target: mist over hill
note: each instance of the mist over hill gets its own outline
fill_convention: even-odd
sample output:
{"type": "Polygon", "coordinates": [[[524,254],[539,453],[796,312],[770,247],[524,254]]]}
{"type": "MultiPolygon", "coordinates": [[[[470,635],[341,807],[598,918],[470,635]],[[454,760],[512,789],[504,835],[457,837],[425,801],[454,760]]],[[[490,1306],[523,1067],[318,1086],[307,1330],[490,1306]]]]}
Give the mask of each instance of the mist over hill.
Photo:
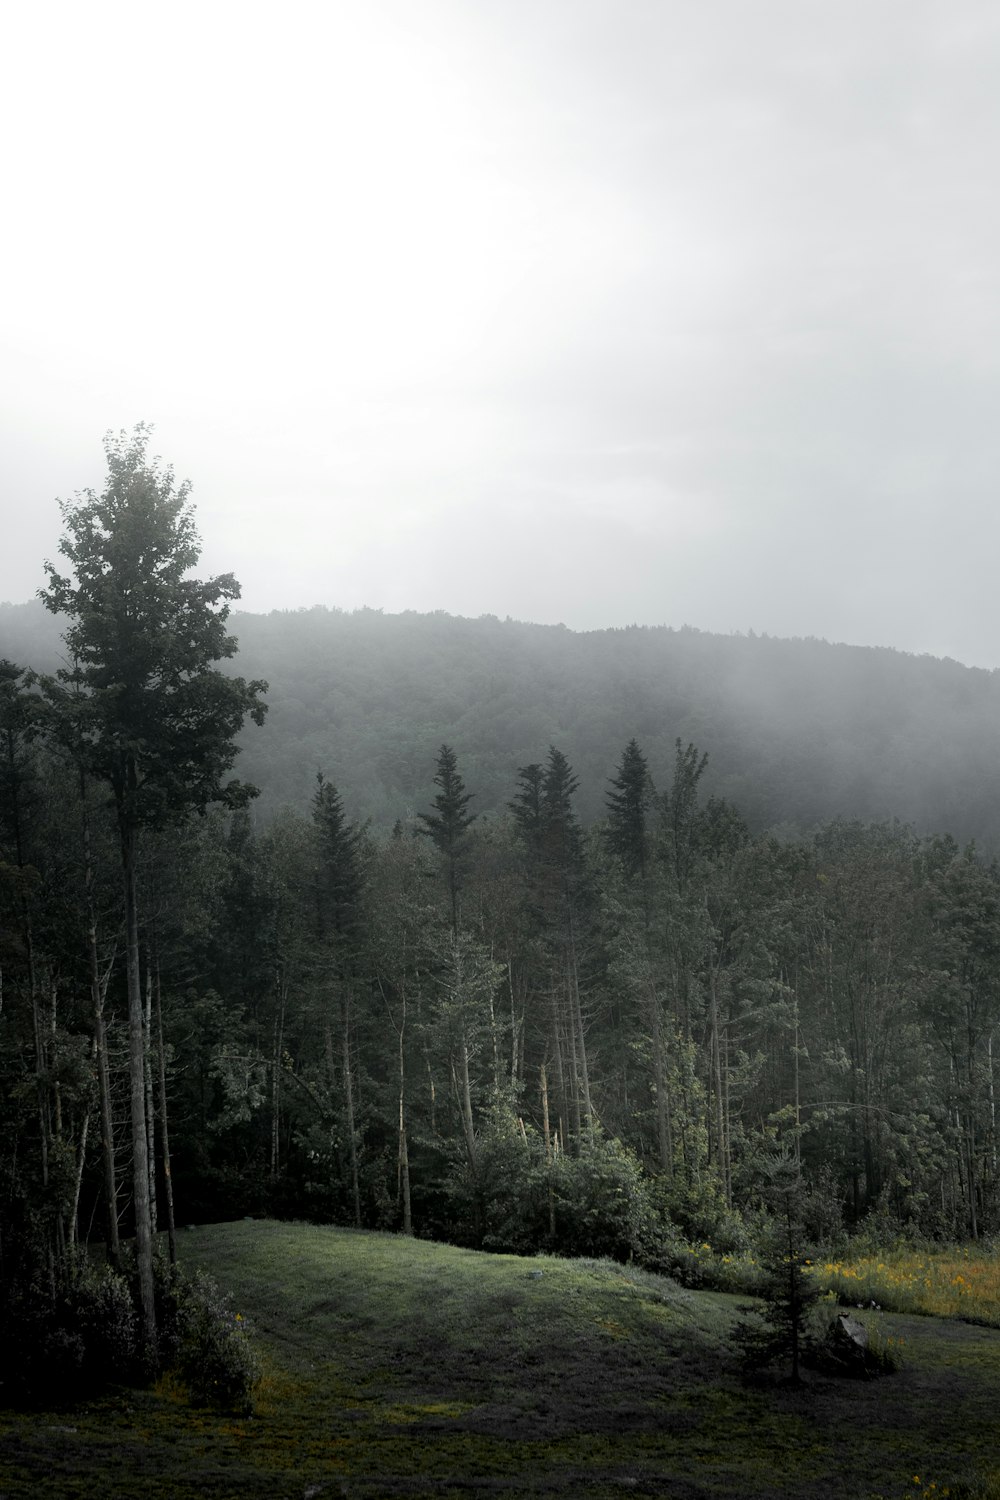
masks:
{"type": "MultiPolygon", "coordinates": [[[[542,760],[553,742],[567,755],[580,781],[578,805],[585,822],[603,815],[606,784],[631,736],[638,738],[657,784],[669,781],[677,738],[709,753],[706,788],[733,801],[753,827],[807,828],[830,817],[901,818],[923,832],[938,831],[1000,851],[1000,674],[885,648],[859,648],[817,640],[710,634],[692,628],[634,627],[582,633],[488,616],[473,619],[434,614],[317,609],[235,615],[230,623],[241,644],[231,670],[270,681],[265,728],[247,728],[238,772],[261,787],[258,815],[266,818],[284,804],[306,808],[320,769],[338,785],[350,814],[382,829],[431,803],[435,757],[442,741],[453,745],[479,814],[501,811],[512,794],[519,766],[542,760]]],[[[0,655],[44,671],[57,665],[62,624],[37,603],[0,606],[0,655]]]]}

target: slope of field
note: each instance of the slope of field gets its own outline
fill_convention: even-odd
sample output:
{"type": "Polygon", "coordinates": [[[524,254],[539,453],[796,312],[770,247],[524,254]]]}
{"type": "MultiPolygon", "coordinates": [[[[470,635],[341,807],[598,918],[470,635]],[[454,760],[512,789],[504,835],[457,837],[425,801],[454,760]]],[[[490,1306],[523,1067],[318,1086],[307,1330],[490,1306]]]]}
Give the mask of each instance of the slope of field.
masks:
{"type": "Polygon", "coordinates": [[[264,1497],[519,1496],[603,1497],[630,1494],[694,1500],[733,1495],[755,1500],[895,1499],[961,1487],[995,1461],[1000,1332],[950,1321],[884,1315],[885,1330],[904,1340],[907,1361],[900,1373],[871,1384],[812,1377],[803,1390],[742,1386],[726,1341],[736,1302],[610,1263],[498,1257],[402,1238],[299,1225],[246,1222],[187,1231],[182,1242],[184,1265],[213,1271],[254,1325],[266,1370],[254,1418],[244,1420],[192,1409],[169,1380],[152,1392],[120,1394],[68,1412],[0,1413],[0,1493],[7,1500],[46,1496],[109,1500],[131,1497],[264,1497]]]}

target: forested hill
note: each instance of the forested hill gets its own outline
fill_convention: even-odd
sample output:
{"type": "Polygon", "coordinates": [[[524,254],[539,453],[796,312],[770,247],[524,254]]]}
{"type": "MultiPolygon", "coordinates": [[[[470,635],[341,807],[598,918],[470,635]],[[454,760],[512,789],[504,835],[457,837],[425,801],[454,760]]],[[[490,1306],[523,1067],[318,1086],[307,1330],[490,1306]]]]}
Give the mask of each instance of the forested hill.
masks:
{"type": "MultiPolygon", "coordinates": [[[[630,737],[637,737],[658,785],[670,781],[677,738],[709,753],[706,788],[732,800],[755,828],[791,823],[801,829],[831,817],[895,818],[1000,852],[1000,674],[883,648],[858,648],[817,641],[714,635],[691,629],[635,627],[583,633],[508,620],[318,609],[232,616],[241,647],[233,669],[270,681],[270,712],[264,729],[247,728],[238,772],[260,785],[263,815],[286,803],[305,809],[319,768],[338,785],[350,814],[382,828],[431,803],[436,754],[442,741],[452,744],[479,813],[500,809],[512,795],[519,766],[543,760],[551,742],[566,754],[580,780],[579,809],[586,822],[603,814],[605,785],[630,737]]],[[[0,606],[0,653],[23,665],[51,669],[59,644],[59,623],[38,605],[0,606]]]]}

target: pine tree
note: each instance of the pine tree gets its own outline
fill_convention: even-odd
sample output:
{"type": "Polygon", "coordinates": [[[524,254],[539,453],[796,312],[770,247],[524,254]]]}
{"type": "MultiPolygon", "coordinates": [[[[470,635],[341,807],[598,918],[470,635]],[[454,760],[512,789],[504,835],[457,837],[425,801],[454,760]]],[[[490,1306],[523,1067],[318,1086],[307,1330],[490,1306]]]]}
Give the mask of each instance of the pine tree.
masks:
{"type": "Polygon", "coordinates": [[[582,847],[579,821],[573,806],[573,798],[580,784],[564,754],[554,746],[550,746],[548,760],[542,779],[542,824],[544,856],[558,876],[566,892],[576,884],[582,855],[582,847]]]}
{"type": "Polygon", "coordinates": [[[336,787],[318,771],[312,811],[316,850],[315,893],[318,929],[321,937],[329,935],[343,943],[355,933],[360,920],[362,877],[359,857],[363,831],[348,821],[340,794],[336,787]]]}
{"type": "Polygon", "coordinates": [[[800,1385],[803,1358],[814,1352],[809,1326],[809,1314],[822,1293],[819,1283],[808,1272],[802,1211],[805,1186],[795,1159],[783,1152],[765,1166],[763,1197],[773,1217],[772,1227],[760,1252],[764,1281],[760,1291],[761,1303],[740,1308],[744,1316],[734,1327],[733,1341],[741,1357],[744,1374],[750,1374],[774,1364],[788,1362],[790,1384],[800,1385]]]}
{"type": "Polygon", "coordinates": [[[66,532],[59,546],[72,571],[65,576],[47,561],[49,586],[39,594],[52,613],[68,615],[72,622],[63,636],[73,665],[42,681],[53,732],[88,774],[110,785],[116,813],[124,884],[135,1227],[145,1343],[151,1363],[156,1359],[145,1076],[143,999],[140,987],[137,870],[140,830],[174,823],[218,800],[232,807],[245,803],[256,790],[224,777],[237,754],[236,737],[247,715],[262,723],[264,684],[222,674],[213,664],[235,654],[237,642],[226,630],[230,601],[239,597],[239,586],[231,573],[206,581],[185,577],[201,554],[187,482],[175,488],[173,471],[145,455],[151,428],[141,423],[132,434],[106,435],[107,483],[102,494],[86,491],[60,506],[66,532]]]}
{"type": "Polygon", "coordinates": [[[466,792],[463,780],[457,768],[457,758],[454,751],[446,744],[441,745],[434,782],[440,788],[434,800],[435,813],[419,813],[420,820],[426,825],[420,832],[431,838],[444,860],[450,901],[452,929],[455,934],[458,929],[460,877],[460,864],[467,832],[477,815],[468,813],[466,809],[474,794],[466,792]]]}
{"type": "MultiPolygon", "coordinates": [[[[360,863],[361,829],[349,823],[337,788],[318,771],[316,792],[313,801],[313,824],[316,852],[315,889],[318,937],[326,947],[327,986],[333,993],[339,1013],[340,1074],[343,1091],[343,1130],[347,1142],[354,1224],[361,1227],[361,1208],[352,1042],[353,1021],[352,990],[356,975],[358,940],[361,927],[363,877],[360,863]]],[[[328,1010],[324,1017],[325,1048],[332,1073],[334,1053],[332,1024],[328,1010]]]]}
{"type": "Polygon", "coordinates": [[[513,815],[521,838],[527,849],[536,854],[540,853],[544,823],[543,806],[543,788],[544,772],[540,763],[532,763],[521,768],[518,773],[519,786],[514,798],[507,804],[513,815]]]}
{"type": "Polygon", "coordinates": [[[610,789],[606,795],[608,814],[608,841],[612,850],[621,860],[627,875],[644,880],[648,866],[649,850],[648,815],[654,799],[654,792],[646,760],[634,737],[626,747],[616,776],[610,779],[610,789]]]}

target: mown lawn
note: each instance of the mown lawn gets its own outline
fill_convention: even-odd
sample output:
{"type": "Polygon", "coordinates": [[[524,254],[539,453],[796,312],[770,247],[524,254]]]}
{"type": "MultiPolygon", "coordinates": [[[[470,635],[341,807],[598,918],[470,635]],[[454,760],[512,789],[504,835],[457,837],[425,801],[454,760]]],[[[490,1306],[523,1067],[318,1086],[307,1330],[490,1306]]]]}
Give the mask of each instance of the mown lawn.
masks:
{"type": "Polygon", "coordinates": [[[193,1409],[169,1381],[150,1392],[118,1394],[70,1411],[0,1414],[0,1500],[48,1496],[79,1500],[163,1500],[196,1496],[325,1500],[341,1497],[654,1495],[674,1500],[733,1495],[752,1500],[894,1500],[955,1489],[1000,1465],[1000,1331],[951,1320],[879,1313],[884,1333],[904,1343],[905,1367],[895,1376],[867,1384],[813,1377],[803,1390],[742,1386],[726,1339],[739,1298],[684,1290],[674,1283],[610,1263],[490,1256],[420,1241],[311,1226],[258,1222],[205,1227],[184,1233],[181,1256],[187,1269],[207,1268],[231,1292],[254,1327],[266,1370],[253,1419],[239,1419],[193,1409]]]}

